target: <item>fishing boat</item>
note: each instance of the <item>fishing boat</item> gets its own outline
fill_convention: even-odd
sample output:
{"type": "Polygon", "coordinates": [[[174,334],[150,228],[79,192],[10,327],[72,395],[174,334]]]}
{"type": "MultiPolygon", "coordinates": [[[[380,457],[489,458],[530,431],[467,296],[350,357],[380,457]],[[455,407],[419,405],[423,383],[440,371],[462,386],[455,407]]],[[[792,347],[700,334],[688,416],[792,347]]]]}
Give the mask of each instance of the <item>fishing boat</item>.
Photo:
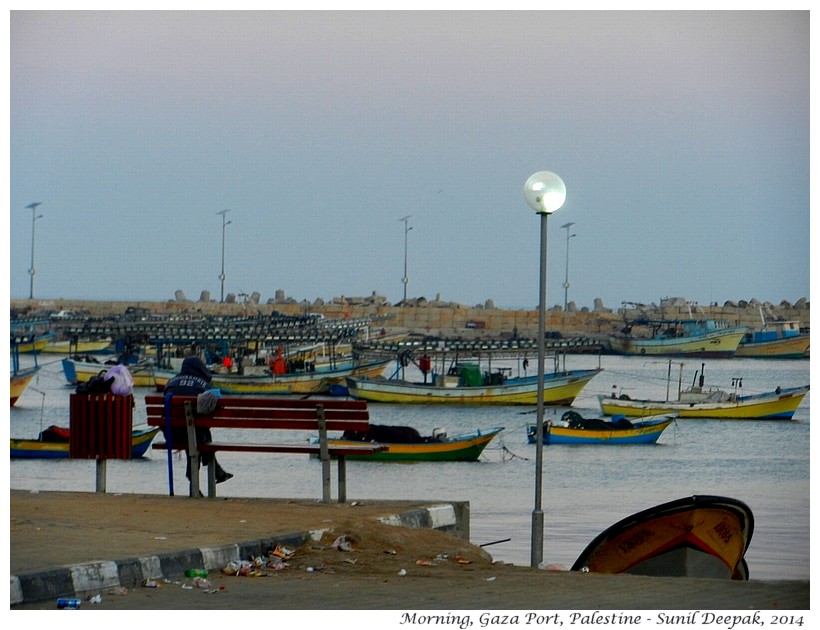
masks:
{"type": "MultiPolygon", "coordinates": [[[[64,358],[61,362],[66,381],[71,385],[75,385],[86,382],[111,368],[115,363],[93,361],[89,356],[83,359],[71,358],[64,358]]],[[[138,361],[134,363],[128,363],[127,367],[133,378],[133,387],[141,387],[162,388],[175,373],[172,371],[160,370],[153,361],[138,361]]]]}
{"type": "Polygon", "coordinates": [[[627,324],[619,335],[610,337],[609,342],[610,349],[614,354],[630,355],[729,358],[734,355],[741,340],[747,331],[747,327],[729,326],[726,321],[707,319],[663,319],[659,320],[641,319],[627,324]],[[640,329],[646,332],[640,334],[640,329]]]}
{"type": "MultiPolygon", "coordinates": [[[[655,444],[664,430],[675,421],[676,414],[666,414],[645,418],[636,422],[630,422],[623,416],[613,416],[611,420],[584,418],[575,411],[567,411],[561,417],[562,424],[544,423],[543,443],[547,445],[562,445],[566,444],[583,445],[618,445],[655,444]]],[[[531,424],[527,426],[528,443],[537,443],[537,425],[531,424]]]]}
{"type": "MultiPolygon", "coordinates": [[[[69,458],[69,448],[70,444],[69,429],[53,426],[41,432],[39,439],[10,439],[11,451],[11,458],[62,459],[69,458]]],[[[132,430],[132,445],[131,458],[142,458],[159,430],[158,427],[132,430]]]]}
{"type": "MultiPolygon", "coordinates": [[[[449,437],[443,429],[434,429],[431,436],[422,437],[416,430],[411,427],[380,425],[371,424],[368,432],[346,433],[339,439],[328,440],[330,446],[349,445],[363,442],[373,442],[387,446],[387,450],[366,456],[366,461],[441,461],[456,462],[477,461],[487,445],[502,431],[503,427],[475,431],[449,437]]],[[[356,456],[348,456],[347,459],[354,459],[356,456]]]]}
{"type": "Polygon", "coordinates": [[[10,376],[10,406],[14,406],[40,368],[38,365],[30,368],[20,369],[12,372],[10,376]]]}
{"type": "Polygon", "coordinates": [[[111,339],[93,340],[95,339],[80,339],[78,340],[49,340],[42,349],[42,353],[53,354],[73,355],[76,354],[93,354],[107,352],[111,346],[111,339]]]}
{"type": "Polygon", "coordinates": [[[30,336],[28,339],[17,344],[17,351],[22,354],[36,354],[42,352],[50,341],[55,337],[55,333],[47,332],[30,336]]]}
{"type": "MultiPolygon", "coordinates": [[[[346,379],[348,391],[351,397],[372,402],[422,404],[532,405],[537,403],[538,376],[506,377],[500,372],[483,374],[476,363],[460,363],[449,370],[447,375],[433,375],[432,383],[423,383],[391,378],[362,378],[350,377],[346,379]]],[[[576,370],[558,371],[544,375],[543,402],[549,405],[570,405],[580,392],[601,370],[601,368],[576,370]]]]}
{"type": "Polygon", "coordinates": [[[695,373],[695,383],[683,391],[679,380],[679,391],[677,400],[657,400],[635,399],[623,394],[618,397],[602,395],[597,396],[602,413],[609,415],[620,414],[629,417],[639,417],[670,413],[676,413],[681,418],[724,419],[790,420],[809,390],[810,385],[786,388],[777,387],[774,391],[741,396],[742,378],[732,378],[733,391],[729,392],[722,389],[704,387],[704,363],[699,373],[695,373]]]}
{"type": "Polygon", "coordinates": [[[807,358],[810,344],[810,334],[801,332],[799,320],[778,320],[766,319],[761,310],[762,328],[748,331],[742,338],[736,351],[736,356],[748,358],[783,359],[794,359],[807,358]]]}
{"type": "MultiPolygon", "coordinates": [[[[328,393],[333,386],[344,382],[345,378],[352,376],[364,378],[376,377],[382,373],[389,361],[385,360],[375,360],[371,361],[354,361],[337,366],[282,373],[270,372],[263,374],[212,373],[212,387],[219,389],[221,393],[231,395],[275,395],[328,393]]],[[[173,377],[173,372],[160,371],[156,372],[163,377],[173,377]]]]}
{"type": "Polygon", "coordinates": [[[616,523],[594,538],[571,567],[572,571],[612,574],[622,573],[655,576],[715,578],[738,580],[748,580],[748,567],[744,559],[754,531],[753,513],[746,504],[736,499],[706,495],[696,495],[656,506],[632,515],[616,523]]]}
{"type": "Polygon", "coordinates": [[[40,368],[37,362],[37,355],[34,353],[34,365],[25,368],[21,368],[20,363],[20,345],[26,343],[31,339],[28,337],[12,336],[10,345],[11,355],[10,388],[10,406],[13,407],[38,372],[40,368]]]}

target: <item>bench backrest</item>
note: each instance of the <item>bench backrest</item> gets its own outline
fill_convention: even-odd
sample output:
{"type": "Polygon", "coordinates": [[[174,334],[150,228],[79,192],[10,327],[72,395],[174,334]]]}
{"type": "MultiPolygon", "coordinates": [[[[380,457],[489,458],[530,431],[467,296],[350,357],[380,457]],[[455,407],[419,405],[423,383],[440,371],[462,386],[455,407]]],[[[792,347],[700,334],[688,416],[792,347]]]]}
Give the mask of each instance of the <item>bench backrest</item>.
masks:
{"type": "MultiPolygon", "coordinates": [[[[318,407],[323,409],[327,431],[366,431],[369,426],[369,414],[366,401],[329,399],[325,400],[277,397],[223,396],[217,400],[216,410],[211,414],[195,416],[196,426],[214,428],[317,430],[319,426],[318,407]]],[[[166,424],[165,399],[163,395],[147,395],[145,399],[148,425],[165,428],[166,424]]],[[[185,401],[190,402],[196,410],[196,397],[176,395],[170,400],[170,419],[172,427],[182,427],[186,426],[185,401]]]]}

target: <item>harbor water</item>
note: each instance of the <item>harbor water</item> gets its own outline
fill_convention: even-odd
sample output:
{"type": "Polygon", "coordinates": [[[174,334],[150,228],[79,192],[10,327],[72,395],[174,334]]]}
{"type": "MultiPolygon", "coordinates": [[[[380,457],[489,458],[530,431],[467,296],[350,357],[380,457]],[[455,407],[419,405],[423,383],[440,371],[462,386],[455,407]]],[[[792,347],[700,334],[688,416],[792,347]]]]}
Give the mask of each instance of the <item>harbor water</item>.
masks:
{"type": "MultiPolygon", "coordinates": [[[[747,503],[755,516],[754,533],[746,556],[751,579],[810,579],[810,424],[809,393],[791,421],[719,420],[677,419],[654,445],[596,446],[544,446],[543,459],[544,563],[570,566],[597,534],[618,520],[654,505],[695,494],[728,496],[747,503]]],[[[526,424],[536,422],[536,408],[373,404],[369,405],[372,423],[411,425],[425,435],[440,427],[450,435],[500,426],[506,428],[475,463],[420,462],[408,463],[349,462],[347,476],[349,500],[388,499],[469,501],[471,516],[471,540],[500,561],[529,566],[535,493],[535,445],[527,443],[526,424]]],[[[568,369],[603,367],[571,407],[586,417],[600,416],[597,395],[626,394],[634,398],[675,398],[680,383],[691,386],[702,361],[673,359],[671,370],[667,359],[572,354],[565,363],[568,369]]],[[[218,456],[224,468],[236,476],[218,488],[221,496],[319,499],[321,495],[320,462],[307,456],[228,454],[218,456]]],[[[43,355],[40,359],[41,370],[10,412],[10,438],[35,438],[47,425],[69,425],[69,396],[75,389],[65,381],[59,360],[43,355]]],[[[810,360],[773,361],[735,358],[705,361],[705,385],[733,391],[732,379],[742,378],[743,395],[810,383],[810,360]]],[[[96,464],[91,460],[10,460],[11,489],[95,492],[96,464]]],[[[154,450],[137,460],[107,462],[106,491],[112,493],[168,494],[166,453],[154,450]]],[[[187,494],[184,456],[174,454],[175,494],[187,494]]],[[[144,396],[154,391],[139,387],[135,392],[134,426],[145,424],[144,396]]],[[[558,420],[567,407],[545,408],[545,420],[558,420]]],[[[274,441],[312,437],[289,434],[265,438],[274,441]]],[[[515,376],[522,368],[517,361],[508,362],[515,376]]],[[[230,439],[229,431],[220,431],[217,439],[230,439]]],[[[31,357],[22,357],[23,366],[31,362],[31,357]]],[[[530,356],[529,369],[534,370],[535,360],[530,356]]]]}

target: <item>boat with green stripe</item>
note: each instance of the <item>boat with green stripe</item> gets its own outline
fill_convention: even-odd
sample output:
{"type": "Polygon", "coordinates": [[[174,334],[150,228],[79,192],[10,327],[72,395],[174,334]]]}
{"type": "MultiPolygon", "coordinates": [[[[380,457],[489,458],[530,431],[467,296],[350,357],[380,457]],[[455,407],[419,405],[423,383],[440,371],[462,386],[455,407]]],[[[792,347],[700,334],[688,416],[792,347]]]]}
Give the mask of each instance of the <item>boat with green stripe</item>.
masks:
{"type": "MultiPolygon", "coordinates": [[[[385,445],[388,449],[362,458],[368,461],[437,461],[460,462],[477,461],[486,447],[504,428],[500,427],[483,430],[479,430],[450,437],[441,429],[434,429],[432,436],[421,438],[414,430],[407,427],[380,427],[380,425],[371,425],[371,430],[366,434],[346,435],[341,439],[328,440],[329,446],[352,445],[365,441],[385,445]],[[384,436],[379,439],[370,439],[374,437],[381,437],[371,432],[380,428],[407,429],[416,435],[402,436],[397,434],[395,438],[384,436]],[[415,441],[382,441],[387,439],[410,440],[415,441]]],[[[355,456],[349,456],[345,459],[355,459],[355,456]]]]}

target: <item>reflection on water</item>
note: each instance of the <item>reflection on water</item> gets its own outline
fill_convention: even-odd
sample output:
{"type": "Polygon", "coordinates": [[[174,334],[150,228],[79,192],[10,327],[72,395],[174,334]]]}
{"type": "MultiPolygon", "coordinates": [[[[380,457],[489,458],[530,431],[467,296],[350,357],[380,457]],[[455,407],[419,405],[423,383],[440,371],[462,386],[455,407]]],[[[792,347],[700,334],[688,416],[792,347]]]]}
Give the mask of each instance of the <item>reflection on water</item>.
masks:
{"type": "MultiPolygon", "coordinates": [[[[747,502],[755,516],[755,531],[747,557],[752,579],[809,579],[809,394],[791,422],[677,420],[653,446],[549,446],[544,448],[544,561],[570,566],[595,535],[622,518],[650,506],[694,494],[724,495],[747,502]]],[[[530,562],[531,522],[534,497],[535,446],[526,443],[525,425],[535,420],[534,407],[472,407],[370,405],[373,423],[412,425],[424,433],[440,426],[452,434],[477,428],[507,427],[476,463],[396,463],[352,462],[348,463],[348,498],[358,499],[460,500],[471,505],[471,541],[486,546],[495,559],[527,566],[530,562]]],[[[321,498],[320,464],[303,456],[222,454],[221,462],[236,477],[219,488],[223,496],[321,498]]],[[[664,360],[605,356],[600,359],[604,371],[592,380],[572,406],[584,415],[598,415],[596,395],[623,392],[635,397],[666,397],[668,364],[664,360]]],[[[59,364],[42,361],[43,370],[11,411],[11,437],[35,437],[41,429],[51,424],[68,425],[68,398],[73,389],[65,384],[59,364]]],[[[809,361],[763,361],[737,359],[707,361],[705,384],[730,388],[732,377],[743,377],[744,394],[809,383],[809,361]]],[[[95,491],[94,461],[13,461],[10,465],[10,488],[95,491]]],[[[142,460],[107,462],[107,490],[111,492],[167,493],[167,464],[164,454],[155,450],[142,460]]],[[[175,487],[178,494],[187,492],[182,457],[175,461],[175,487]]],[[[597,367],[599,357],[579,356],[567,360],[570,368],[597,367]]],[[[135,425],[145,421],[143,398],[149,390],[136,390],[135,425]]],[[[688,361],[683,372],[684,387],[690,385],[700,361],[688,361]]],[[[546,409],[546,418],[559,417],[566,408],[546,409]]],[[[308,439],[291,433],[273,439],[308,439]]],[[[675,366],[672,392],[677,390],[678,371],[675,366]]]]}

